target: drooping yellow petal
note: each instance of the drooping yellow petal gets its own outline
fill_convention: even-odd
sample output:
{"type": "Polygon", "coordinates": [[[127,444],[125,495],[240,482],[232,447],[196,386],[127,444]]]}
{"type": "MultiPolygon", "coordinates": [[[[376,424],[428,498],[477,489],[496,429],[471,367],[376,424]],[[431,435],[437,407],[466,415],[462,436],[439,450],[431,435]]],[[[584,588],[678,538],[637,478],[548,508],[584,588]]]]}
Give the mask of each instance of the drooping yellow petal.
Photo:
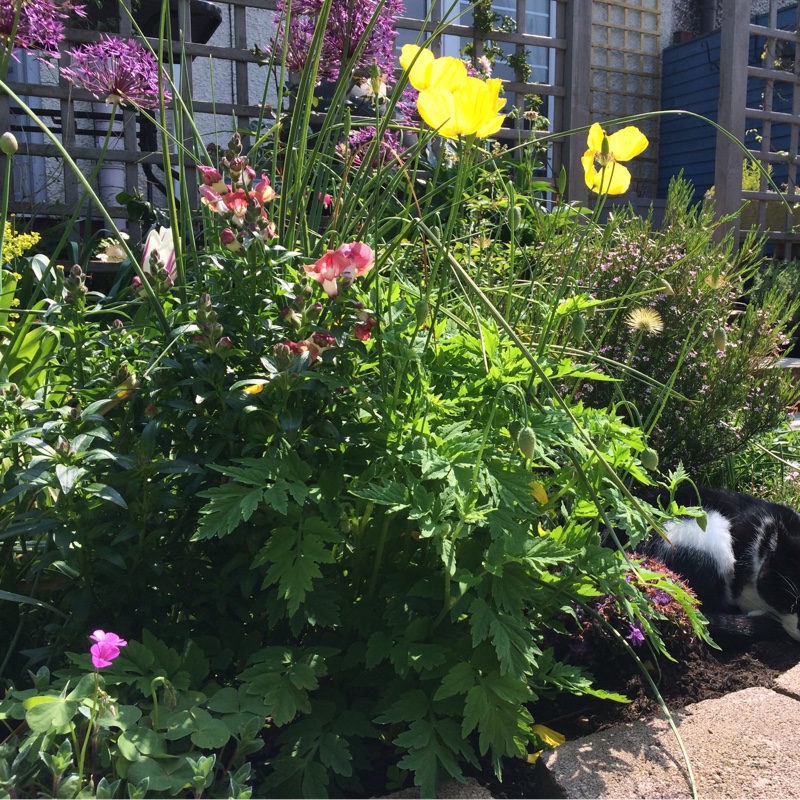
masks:
{"type": "Polygon", "coordinates": [[[542,505],[546,505],[548,501],[548,496],[546,491],[541,484],[535,481],[528,483],[531,490],[530,494],[533,498],[542,505]]]}
{"type": "Polygon", "coordinates": [[[414,44],[407,44],[403,46],[399,60],[404,70],[409,71],[409,80],[412,86],[420,91],[424,89],[428,88],[430,72],[435,59],[433,53],[429,50],[420,47],[414,44]]]}
{"type": "Polygon", "coordinates": [[[455,138],[458,134],[456,127],[455,108],[453,93],[445,90],[433,87],[420,92],[417,102],[417,108],[423,120],[432,128],[439,130],[440,135],[450,138],[455,138]]]}
{"type": "Polygon", "coordinates": [[[628,126],[612,134],[609,138],[609,148],[610,152],[617,161],[626,161],[631,159],[642,153],[647,147],[649,143],[647,138],[639,129],[634,126],[628,126]]]}
{"type": "Polygon", "coordinates": [[[548,745],[552,747],[556,747],[562,745],[566,741],[566,737],[562,734],[553,730],[546,726],[538,724],[532,726],[531,730],[548,745]]]}
{"type": "Polygon", "coordinates": [[[540,750],[535,752],[528,754],[527,759],[527,763],[532,764],[536,762],[543,751],[540,750]]]}
{"type": "Polygon", "coordinates": [[[465,63],[459,59],[452,57],[442,57],[434,60],[431,66],[428,82],[428,87],[443,89],[449,91],[454,92],[462,87],[467,79],[468,75],[465,63]]]}

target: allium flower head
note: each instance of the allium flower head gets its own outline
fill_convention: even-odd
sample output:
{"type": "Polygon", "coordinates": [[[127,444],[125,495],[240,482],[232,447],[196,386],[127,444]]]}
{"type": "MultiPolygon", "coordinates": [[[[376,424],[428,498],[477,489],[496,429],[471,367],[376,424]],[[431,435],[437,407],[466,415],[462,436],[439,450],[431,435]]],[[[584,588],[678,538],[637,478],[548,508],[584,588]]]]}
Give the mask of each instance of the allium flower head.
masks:
{"type": "MultiPolygon", "coordinates": [[[[79,45],[70,51],[73,66],[60,70],[63,76],[77,86],[85,89],[97,98],[112,104],[131,104],[144,109],[153,109],[159,106],[159,67],[153,54],[137,41],[130,39],[126,40],[106,35],[98,42],[79,45]]],[[[167,103],[171,98],[170,93],[166,87],[161,90],[167,103]]]]}
{"type": "Polygon", "coordinates": [[[0,0],[0,40],[5,48],[17,49],[33,52],[38,52],[45,57],[59,58],[59,45],[64,38],[64,23],[72,12],[83,18],[85,12],[83,4],[74,4],[67,0],[20,0],[0,0]],[[13,27],[19,10],[16,32],[13,27]],[[12,31],[15,36],[11,42],[12,31]]]}
{"type": "MultiPolygon", "coordinates": [[[[365,35],[366,41],[355,66],[355,71],[366,71],[374,62],[383,77],[393,76],[394,44],[397,34],[396,21],[404,13],[403,0],[332,0],[323,41],[318,79],[336,81],[341,67],[352,57],[365,35]],[[367,35],[367,28],[377,9],[376,23],[367,35]]],[[[279,0],[278,11],[282,16],[276,37],[272,41],[272,50],[277,58],[282,56],[284,39],[288,39],[286,64],[289,69],[299,71],[304,67],[309,53],[315,26],[324,5],[323,0],[295,0],[291,4],[291,18],[288,31],[283,20],[289,3],[284,0],[279,0]]]]}

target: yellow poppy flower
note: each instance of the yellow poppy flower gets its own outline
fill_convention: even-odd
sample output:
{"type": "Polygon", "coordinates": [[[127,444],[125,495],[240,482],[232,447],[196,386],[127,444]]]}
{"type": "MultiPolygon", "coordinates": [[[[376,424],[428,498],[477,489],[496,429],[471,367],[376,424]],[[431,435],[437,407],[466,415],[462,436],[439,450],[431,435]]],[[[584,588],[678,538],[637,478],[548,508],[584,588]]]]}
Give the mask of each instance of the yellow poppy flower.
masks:
{"type": "Polygon", "coordinates": [[[501,79],[490,79],[485,81],[472,77],[467,77],[461,87],[452,92],[438,85],[421,91],[417,103],[417,107],[421,117],[431,127],[437,129],[440,135],[446,138],[455,139],[460,136],[475,136],[479,138],[487,138],[497,132],[506,118],[498,113],[506,103],[499,95],[503,85],[501,79]]]}
{"type": "Polygon", "coordinates": [[[459,59],[452,57],[446,57],[436,58],[431,51],[412,44],[403,45],[399,61],[403,69],[409,71],[409,80],[412,86],[421,92],[430,88],[439,88],[449,91],[454,91],[464,85],[467,77],[466,65],[459,59]]]}
{"type": "Polygon", "coordinates": [[[618,162],[630,160],[643,152],[649,144],[647,137],[635,126],[628,126],[608,136],[598,123],[594,123],[590,128],[587,140],[587,149],[582,159],[586,184],[589,189],[599,194],[622,194],[628,190],[631,180],[631,175],[628,169],[618,162]]]}

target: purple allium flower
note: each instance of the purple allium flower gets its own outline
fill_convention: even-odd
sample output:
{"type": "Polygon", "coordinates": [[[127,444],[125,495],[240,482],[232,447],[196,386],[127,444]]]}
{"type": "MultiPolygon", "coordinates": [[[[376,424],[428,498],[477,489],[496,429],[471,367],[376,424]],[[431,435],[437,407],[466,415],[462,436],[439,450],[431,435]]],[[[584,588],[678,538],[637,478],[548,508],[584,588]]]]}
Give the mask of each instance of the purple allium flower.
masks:
{"type": "MultiPolygon", "coordinates": [[[[61,74],[77,86],[86,89],[97,98],[113,104],[132,104],[143,109],[155,109],[159,104],[158,64],[153,54],[139,42],[106,35],[98,42],[79,45],[71,51],[72,67],[61,69],[61,74]]],[[[169,101],[172,95],[164,86],[162,90],[165,101],[169,101]]]]}
{"type": "Polygon", "coordinates": [[[64,38],[64,22],[72,12],[81,17],[85,16],[84,5],[74,4],[69,0],[11,0],[0,0],[0,40],[5,48],[38,51],[42,56],[59,58],[59,45],[64,38]],[[14,25],[18,10],[19,16],[15,32],[14,25]],[[14,35],[11,42],[12,31],[14,35]]]}
{"type": "MultiPolygon", "coordinates": [[[[370,149],[370,144],[374,141],[377,131],[375,127],[367,126],[351,131],[346,147],[343,143],[337,148],[340,155],[345,159],[352,158],[353,164],[357,166],[362,164],[370,149]]],[[[401,136],[399,132],[393,132],[386,130],[375,154],[372,165],[376,169],[385,166],[398,166],[397,156],[402,156],[405,149],[401,144],[401,136]]]]}
{"type": "MultiPolygon", "coordinates": [[[[368,36],[355,67],[356,71],[366,71],[376,62],[380,74],[386,78],[393,77],[395,56],[394,43],[397,36],[396,21],[404,12],[403,0],[332,0],[323,41],[318,79],[336,81],[341,67],[354,53],[364,35],[375,12],[379,9],[376,21],[368,36]]],[[[284,38],[288,35],[286,64],[289,69],[299,71],[305,66],[316,22],[323,7],[323,0],[294,0],[291,5],[292,18],[287,33],[283,15],[271,47],[276,59],[282,55],[284,38]]],[[[277,10],[282,16],[288,5],[284,0],[279,0],[277,10]]]]}
{"type": "Polygon", "coordinates": [[[644,633],[640,627],[634,623],[630,623],[630,632],[624,637],[635,646],[639,646],[645,639],[644,633]]]}

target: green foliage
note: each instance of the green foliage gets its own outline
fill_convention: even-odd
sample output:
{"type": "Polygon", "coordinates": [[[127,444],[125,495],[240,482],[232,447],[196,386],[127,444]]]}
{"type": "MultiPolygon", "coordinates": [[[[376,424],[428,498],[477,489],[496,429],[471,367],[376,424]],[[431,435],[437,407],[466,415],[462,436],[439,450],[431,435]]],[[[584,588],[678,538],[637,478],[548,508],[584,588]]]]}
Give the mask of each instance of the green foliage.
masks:
{"type": "Polygon", "coordinates": [[[623,372],[612,364],[605,367],[622,381],[615,384],[583,384],[578,393],[593,405],[624,409],[645,431],[663,466],[670,467],[682,460],[695,475],[720,463],[727,456],[740,451],[754,438],[781,425],[793,392],[789,375],[775,367],[798,306],[796,294],[777,287],[754,295],[747,304],[741,300],[760,263],[758,242],[748,239],[737,253],[732,252],[729,240],[714,242],[716,224],[711,208],[691,207],[689,185],[676,179],[671,187],[664,224],[655,232],[648,221],[622,214],[606,229],[604,239],[586,248],[583,279],[603,305],[587,323],[585,340],[592,343],[596,355],[627,367],[623,372]],[[654,312],[655,327],[637,321],[635,313],[654,312]],[[647,376],[644,381],[634,371],[647,376]]]}
{"type": "MultiPolygon", "coordinates": [[[[686,411],[681,404],[703,372],[682,377],[692,358],[684,351],[665,372],[647,369],[621,322],[632,300],[657,297],[666,320],[666,294],[635,276],[619,287],[604,264],[613,252],[648,265],[647,280],[677,286],[671,329],[694,320],[688,347],[705,348],[704,331],[726,326],[730,352],[714,369],[758,378],[788,310],[746,311],[735,324],[727,318],[752,259],[711,243],[708,212],[690,210],[675,188],[670,223],[661,234],[628,215],[603,227],[572,206],[544,204],[537,143],[521,144],[515,153],[463,141],[439,148],[428,131],[390,158],[380,140],[394,118],[399,92],[365,101],[374,118],[354,115],[352,62],[343,66],[323,120],[312,119],[325,13],[300,80],[280,87],[279,120],[260,120],[249,152],[237,132],[224,147],[196,142],[197,158],[231,190],[193,210],[186,196],[169,216],[177,263],[173,273],[131,252],[137,282],[102,295],[89,290],[79,265],[64,274],[42,255],[14,288],[25,321],[4,328],[0,356],[0,600],[1,671],[10,686],[0,710],[9,737],[0,753],[0,788],[10,795],[113,796],[356,796],[370,785],[413,781],[430,797],[443,777],[463,778],[464,766],[490,762],[499,777],[507,758],[524,758],[541,742],[534,729],[537,699],[563,692],[625,700],[601,689],[562,647],[581,628],[576,609],[611,597],[622,619],[642,622],[655,656],[667,652],[648,585],[630,581],[627,556],[605,544],[620,532],[635,544],[665,512],[636,503],[627,486],[652,483],[653,447],[667,465],[691,445],[668,437],[679,414],[707,415],[706,429],[731,408],[734,388],[686,411]],[[101,625],[129,641],[112,665],[92,671],[86,634],[101,625]],[[352,125],[378,130],[357,152],[349,150],[352,125]],[[242,180],[254,164],[274,182],[242,180]]],[[[774,402],[756,423],[754,388],[739,380],[750,406],[731,421],[740,437],[775,423],[774,402]]],[[[687,593],[674,588],[695,635],[702,629],[687,593]]],[[[128,194],[138,216],[157,217],[128,194]]],[[[760,391],[781,390],[765,372],[760,391]]]]}

